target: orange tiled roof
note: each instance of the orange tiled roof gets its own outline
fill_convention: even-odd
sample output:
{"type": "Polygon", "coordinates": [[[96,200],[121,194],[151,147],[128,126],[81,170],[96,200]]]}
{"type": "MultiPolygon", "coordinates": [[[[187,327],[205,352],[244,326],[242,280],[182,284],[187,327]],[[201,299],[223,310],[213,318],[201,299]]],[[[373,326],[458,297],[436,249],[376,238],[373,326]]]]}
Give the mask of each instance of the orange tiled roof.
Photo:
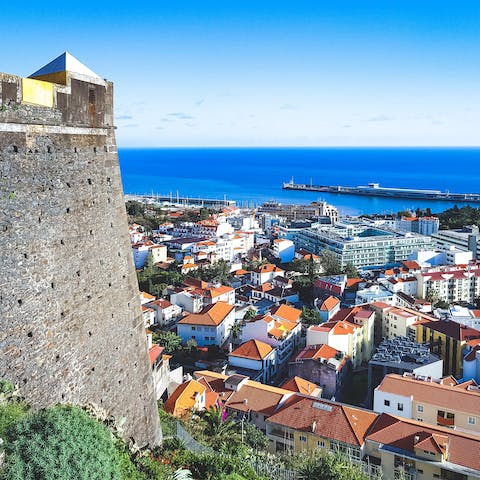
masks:
{"type": "Polygon", "coordinates": [[[345,321],[339,321],[334,325],[332,329],[331,329],[333,334],[338,335],[343,335],[352,334],[354,333],[356,328],[359,328],[359,326],[350,323],[345,321]]]}
{"type": "Polygon", "coordinates": [[[279,272],[283,272],[284,270],[281,269],[273,264],[265,264],[253,270],[254,272],[259,273],[279,272]]]}
{"type": "Polygon", "coordinates": [[[204,325],[211,326],[216,326],[220,325],[234,308],[234,306],[221,301],[219,301],[214,304],[204,307],[200,313],[187,315],[180,320],[178,324],[204,325]]]}
{"type": "Polygon", "coordinates": [[[315,390],[320,388],[319,386],[300,377],[296,376],[289,379],[282,384],[282,388],[296,392],[306,395],[312,395],[315,390]]]}
{"type": "Polygon", "coordinates": [[[233,288],[228,286],[222,285],[218,286],[220,287],[212,288],[207,290],[209,293],[211,298],[214,298],[230,292],[233,292],[234,290],[233,288]]]}
{"type": "Polygon", "coordinates": [[[144,291],[140,292],[141,297],[143,297],[145,299],[149,299],[154,300],[155,298],[155,296],[150,294],[146,292],[142,292],[144,291]]]}
{"type": "Polygon", "coordinates": [[[449,385],[448,382],[444,384],[419,380],[395,374],[387,374],[377,388],[380,391],[403,396],[413,397],[414,401],[434,405],[438,407],[450,408],[454,405],[457,410],[480,416],[480,393],[475,391],[470,391],[454,386],[449,385]]]}
{"type": "Polygon", "coordinates": [[[326,359],[334,358],[339,352],[334,348],[328,345],[324,344],[318,345],[313,345],[305,347],[302,351],[300,351],[296,357],[296,360],[309,359],[317,359],[321,358],[326,359]]]}
{"type": "Polygon", "coordinates": [[[252,339],[244,343],[230,353],[231,356],[240,357],[256,360],[262,360],[266,358],[273,350],[271,346],[260,341],[252,339]]]}
{"type": "Polygon", "coordinates": [[[209,371],[198,371],[194,373],[196,379],[204,378],[213,389],[219,393],[220,399],[227,407],[235,410],[247,412],[250,411],[263,413],[265,415],[270,415],[276,411],[282,401],[293,395],[291,391],[282,388],[266,385],[249,379],[237,392],[226,389],[225,382],[228,376],[220,373],[209,371]]]}
{"type": "Polygon", "coordinates": [[[333,296],[329,296],[326,300],[324,300],[320,307],[320,310],[325,311],[330,311],[334,308],[340,303],[339,299],[333,296]]]}
{"type": "Polygon", "coordinates": [[[192,379],[180,385],[167,400],[164,405],[164,410],[176,416],[181,416],[191,412],[196,402],[197,396],[205,393],[206,387],[197,381],[192,379]]]}
{"type": "Polygon", "coordinates": [[[291,322],[299,322],[302,311],[293,307],[283,304],[272,310],[272,315],[287,320],[291,322]]]}

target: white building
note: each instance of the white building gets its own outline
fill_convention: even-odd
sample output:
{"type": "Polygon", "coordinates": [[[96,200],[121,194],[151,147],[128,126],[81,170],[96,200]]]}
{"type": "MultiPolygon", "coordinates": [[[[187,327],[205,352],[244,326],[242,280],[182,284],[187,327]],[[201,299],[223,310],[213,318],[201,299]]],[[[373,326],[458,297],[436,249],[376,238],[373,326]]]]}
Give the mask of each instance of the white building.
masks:
{"type": "Polygon", "coordinates": [[[416,275],[418,283],[417,293],[417,297],[421,298],[425,298],[429,292],[434,292],[438,299],[451,303],[463,301],[471,302],[480,297],[480,265],[470,265],[465,268],[453,267],[433,268],[422,271],[422,273],[416,275]]]}
{"type": "Polygon", "coordinates": [[[290,240],[284,239],[279,238],[274,240],[273,243],[272,252],[275,257],[281,259],[279,260],[283,263],[291,262],[295,256],[295,247],[294,243],[290,240]]]}
{"type": "Polygon", "coordinates": [[[276,349],[278,369],[279,368],[287,365],[288,360],[293,353],[296,347],[300,346],[301,334],[301,324],[300,319],[301,311],[292,307],[282,305],[272,310],[272,314],[256,317],[243,326],[241,339],[243,343],[253,339],[267,344],[276,349]]]}
{"type": "Polygon", "coordinates": [[[265,343],[258,340],[253,339],[244,343],[231,352],[228,356],[229,360],[229,367],[234,367],[238,373],[247,375],[253,380],[263,383],[267,383],[277,373],[276,356],[275,348],[265,343]]]}
{"type": "Polygon", "coordinates": [[[197,346],[201,347],[211,345],[223,346],[229,341],[231,328],[235,321],[235,306],[222,302],[219,302],[205,307],[198,313],[194,313],[184,316],[177,324],[177,332],[184,344],[192,339],[196,342],[197,346]]]}
{"type": "Polygon", "coordinates": [[[163,299],[159,299],[151,302],[146,305],[150,308],[155,312],[155,323],[160,326],[165,326],[170,324],[174,322],[181,317],[182,313],[182,309],[178,306],[169,302],[168,300],[163,299]]]}
{"type": "Polygon", "coordinates": [[[253,285],[261,285],[267,282],[272,282],[275,276],[285,276],[285,271],[282,269],[272,264],[265,264],[251,271],[251,280],[253,285]]]}

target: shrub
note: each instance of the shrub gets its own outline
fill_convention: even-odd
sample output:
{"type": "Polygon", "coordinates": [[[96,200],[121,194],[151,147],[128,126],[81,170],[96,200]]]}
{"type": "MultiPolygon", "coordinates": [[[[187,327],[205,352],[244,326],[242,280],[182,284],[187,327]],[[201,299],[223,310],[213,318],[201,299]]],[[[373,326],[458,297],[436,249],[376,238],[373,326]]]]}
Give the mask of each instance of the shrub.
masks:
{"type": "Polygon", "coordinates": [[[81,408],[68,406],[58,406],[29,414],[9,426],[5,432],[5,468],[1,480],[72,480],[121,480],[119,455],[116,449],[113,435],[104,425],[91,418],[81,408]]]}

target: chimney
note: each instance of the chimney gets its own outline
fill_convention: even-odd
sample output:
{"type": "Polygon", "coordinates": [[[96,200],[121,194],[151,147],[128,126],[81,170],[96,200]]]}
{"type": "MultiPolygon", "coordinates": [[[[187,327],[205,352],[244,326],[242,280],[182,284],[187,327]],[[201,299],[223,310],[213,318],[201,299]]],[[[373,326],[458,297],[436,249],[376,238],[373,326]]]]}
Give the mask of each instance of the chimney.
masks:
{"type": "Polygon", "coordinates": [[[312,433],[314,433],[316,428],[317,422],[314,420],[312,423],[311,430],[312,428],[312,433]]]}

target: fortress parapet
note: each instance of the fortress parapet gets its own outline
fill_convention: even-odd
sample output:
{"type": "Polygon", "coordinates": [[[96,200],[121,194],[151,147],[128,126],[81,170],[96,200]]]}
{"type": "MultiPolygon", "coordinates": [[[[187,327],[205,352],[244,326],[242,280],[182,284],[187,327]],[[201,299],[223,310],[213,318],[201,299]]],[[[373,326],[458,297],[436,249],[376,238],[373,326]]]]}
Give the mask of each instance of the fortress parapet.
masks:
{"type": "Polygon", "coordinates": [[[27,401],[39,408],[59,403],[95,404],[119,419],[125,417],[124,433],[139,445],[157,444],[162,440],[138,289],[131,251],[113,124],[113,85],[97,75],[69,54],[65,53],[27,78],[0,73],[0,376],[18,384],[27,401]]]}

